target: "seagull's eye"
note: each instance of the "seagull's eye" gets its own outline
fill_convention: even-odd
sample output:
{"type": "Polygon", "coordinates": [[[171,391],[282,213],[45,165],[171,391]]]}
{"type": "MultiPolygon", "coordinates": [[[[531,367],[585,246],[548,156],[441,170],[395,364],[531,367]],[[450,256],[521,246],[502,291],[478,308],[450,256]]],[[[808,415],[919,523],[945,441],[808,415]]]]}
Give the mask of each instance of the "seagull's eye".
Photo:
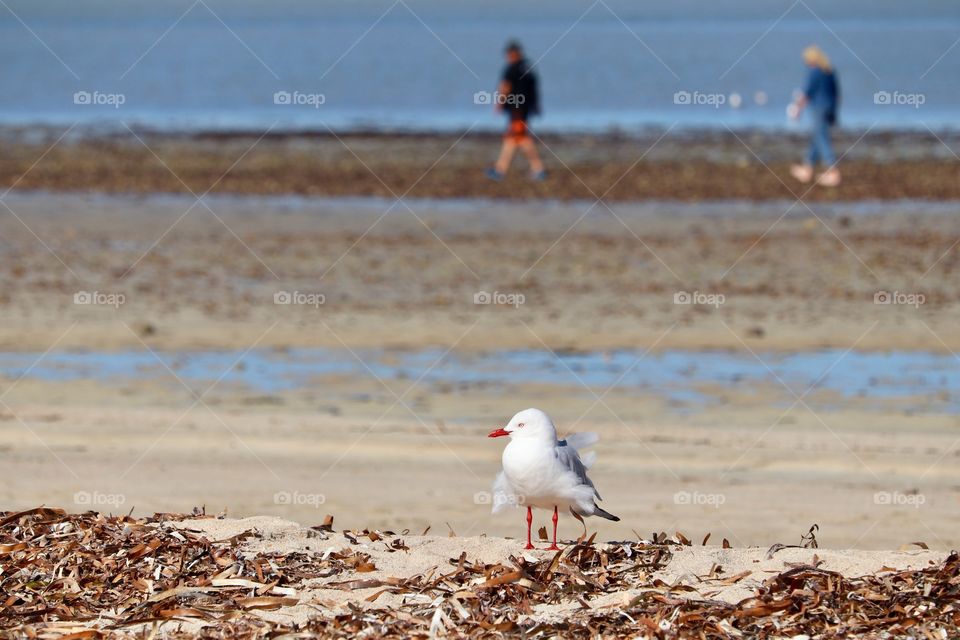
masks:
{"type": "Polygon", "coordinates": [[[524,423],[520,423],[516,426],[518,426],[518,428],[520,428],[524,427],[524,423]]]}

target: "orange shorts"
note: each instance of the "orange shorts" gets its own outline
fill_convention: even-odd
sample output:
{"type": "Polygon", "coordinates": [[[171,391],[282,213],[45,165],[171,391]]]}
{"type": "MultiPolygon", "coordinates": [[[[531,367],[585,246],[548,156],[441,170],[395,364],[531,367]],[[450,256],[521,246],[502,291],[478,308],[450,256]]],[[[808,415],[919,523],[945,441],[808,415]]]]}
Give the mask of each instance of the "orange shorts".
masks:
{"type": "Polygon", "coordinates": [[[529,133],[528,126],[525,120],[518,118],[511,118],[507,131],[504,137],[515,142],[520,142],[529,138],[529,133]]]}

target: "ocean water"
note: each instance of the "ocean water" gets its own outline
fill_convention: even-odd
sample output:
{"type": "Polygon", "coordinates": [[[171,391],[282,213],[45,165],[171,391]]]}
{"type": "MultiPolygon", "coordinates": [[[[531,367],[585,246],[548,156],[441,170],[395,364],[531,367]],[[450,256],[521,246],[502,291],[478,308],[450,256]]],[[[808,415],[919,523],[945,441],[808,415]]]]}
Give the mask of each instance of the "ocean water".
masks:
{"type": "MultiPolygon", "coordinates": [[[[882,353],[830,350],[781,354],[761,353],[758,358],[741,352],[672,350],[644,355],[643,349],[552,354],[538,349],[462,353],[433,349],[416,351],[346,350],[313,348],[284,351],[257,349],[249,351],[160,351],[156,355],[141,350],[113,352],[0,353],[0,377],[59,381],[89,379],[121,385],[132,380],[166,381],[175,389],[180,385],[170,372],[199,391],[222,377],[219,387],[232,386],[255,393],[275,393],[308,388],[323,395],[324,376],[356,376],[373,379],[403,379],[435,390],[472,386],[507,391],[511,385],[534,384],[557,385],[582,390],[590,398],[587,388],[598,394],[615,385],[618,390],[664,398],[679,412],[703,410],[720,401],[710,389],[751,389],[766,383],[782,390],[784,407],[793,404],[794,396],[803,396],[808,389],[833,391],[836,396],[826,408],[837,408],[856,398],[874,406],[892,402],[903,412],[960,414],[960,362],[952,355],[913,351],[895,351],[882,353]]],[[[805,400],[819,406],[815,393],[805,400]]]]}
{"type": "Polygon", "coordinates": [[[799,51],[816,41],[833,57],[843,88],[842,125],[853,128],[945,129],[960,123],[960,3],[951,1],[831,0],[713,0],[598,1],[314,0],[6,0],[0,8],[0,125],[80,125],[122,130],[124,124],[168,130],[359,130],[494,130],[502,122],[476,93],[493,90],[500,70],[502,44],[509,38],[520,38],[540,75],[544,108],[540,129],[558,131],[630,131],[648,127],[789,128],[784,108],[805,77],[799,51]]]}

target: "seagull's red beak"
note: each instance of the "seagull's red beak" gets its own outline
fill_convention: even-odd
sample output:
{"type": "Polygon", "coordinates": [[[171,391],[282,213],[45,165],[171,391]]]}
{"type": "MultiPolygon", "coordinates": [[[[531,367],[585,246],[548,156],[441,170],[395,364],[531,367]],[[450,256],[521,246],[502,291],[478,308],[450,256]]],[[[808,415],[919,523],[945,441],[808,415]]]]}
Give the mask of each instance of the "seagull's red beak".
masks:
{"type": "Polygon", "coordinates": [[[499,428],[489,433],[488,437],[493,438],[510,435],[509,432],[502,428],[499,428]]]}

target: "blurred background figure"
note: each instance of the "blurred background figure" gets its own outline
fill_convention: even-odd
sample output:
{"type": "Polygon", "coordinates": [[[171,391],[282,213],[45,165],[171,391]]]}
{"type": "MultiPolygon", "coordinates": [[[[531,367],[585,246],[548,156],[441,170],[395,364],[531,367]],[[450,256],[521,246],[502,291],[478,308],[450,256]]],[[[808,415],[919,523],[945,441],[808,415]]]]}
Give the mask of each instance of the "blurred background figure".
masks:
{"type": "Polygon", "coordinates": [[[794,118],[799,118],[804,108],[809,105],[813,123],[810,145],[805,164],[791,167],[791,174],[802,183],[808,183],[812,180],[817,163],[822,162],[826,169],[818,178],[818,183],[825,186],[837,186],[840,182],[840,173],[836,165],[837,160],[831,144],[831,128],[836,124],[839,101],[839,88],[835,72],[827,55],[817,45],[812,45],[803,50],[803,60],[810,70],[805,90],[791,106],[790,115],[794,118]]]}
{"type": "Polygon", "coordinates": [[[512,41],[505,47],[506,65],[494,101],[494,110],[507,112],[508,124],[499,156],[494,167],[487,170],[487,176],[494,180],[501,180],[507,172],[518,147],[523,150],[530,164],[531,178],[538,181],[546,179],[546,172],[528,129],[528,120],[531,116],[540,114],[538,83],[536,76],[524,56],[521,45],[517,41],[512,41]]]}

